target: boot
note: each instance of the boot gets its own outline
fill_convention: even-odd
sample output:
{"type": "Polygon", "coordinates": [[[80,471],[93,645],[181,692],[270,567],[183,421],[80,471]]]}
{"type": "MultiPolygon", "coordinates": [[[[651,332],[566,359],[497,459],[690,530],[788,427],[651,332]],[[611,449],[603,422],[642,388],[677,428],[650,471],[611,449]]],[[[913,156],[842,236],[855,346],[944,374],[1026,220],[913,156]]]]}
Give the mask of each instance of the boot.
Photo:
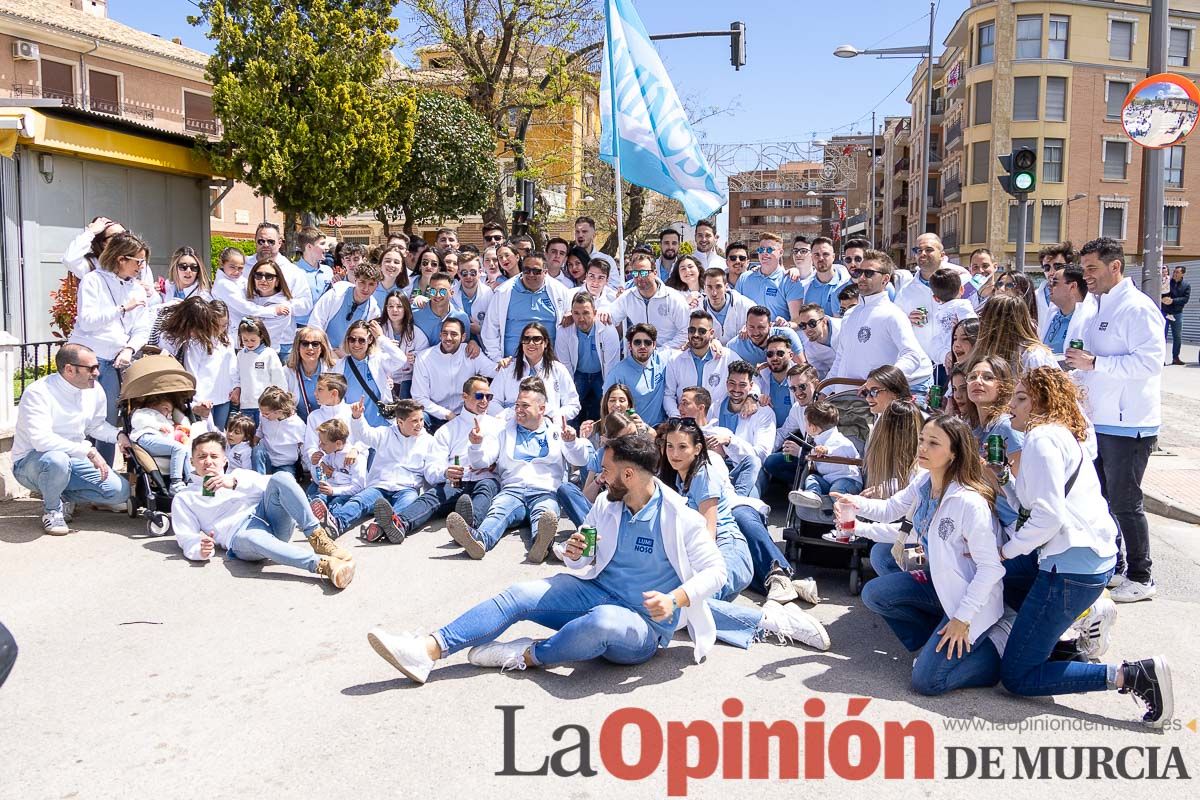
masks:
{"type": "Polygon", "coordinates": [[[346,561],[333,557],[322,557],[319,562],[316,573],[330,580],[337,589],[345,589],[354,578],[355,566],[352,561],[346,561]]]}
{"type": "Polygon", "coordinates": [[[316,554],[323,556],[329,556],[342,561],[353,561],[353,556],[346,550],[336,545],[324,528],[318,528],[307,539],[316,554]]]}

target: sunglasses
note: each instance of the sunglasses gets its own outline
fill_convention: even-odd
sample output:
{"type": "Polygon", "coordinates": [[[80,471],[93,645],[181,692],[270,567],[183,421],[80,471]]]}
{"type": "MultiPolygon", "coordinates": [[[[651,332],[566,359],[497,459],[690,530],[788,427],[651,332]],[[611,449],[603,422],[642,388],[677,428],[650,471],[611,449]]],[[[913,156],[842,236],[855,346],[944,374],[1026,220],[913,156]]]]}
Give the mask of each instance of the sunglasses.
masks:
{"type": "Polygon", "coordinates": [[[75,363],[67,365],[73,367],[76,369],[94,374],[98,374],[100,370],[99,364],[93,365],[83,365],[75,363]]]}
{"type": "Polygon", "coordinates": [[[439,266],[438,260],[423,260],[419,263],[420,267],[435,267],[439,266]]]}
{"type": "Polygon", "coordinates": [[[805,384],[798,384],[798,385],[788,387],[793,394],[807,394],[809,391],[809,386],[805,384]]]}
{"type": "Polygon", "coordinates": [[[694,418],[688,417],[670,417],[667,421],[668,425],[675,428],[689,428],[699,430],[700,426],[694,418]]]}
{"type": "Polygon", "coordinates": [[[256,281],[272,281],[277,280],[277,276],[273,273],[255,272],[253,276],[256,281]]]}
{"type": "Polygon", "coordinates": [[[347,337],[346,340],[348,343],[357,344],[368,344],[371,340],[367,337],[347,337]]]}
{"type": "Polygon", "coordinates": [[[176,265],[177,270],[182,271],[194,272],[199,273],[199,265],[194,263],[187,263],[181,262],[176,265]]]}
{"type": "Polygon", "coordinates": [[[647,339],[638,339],[631,341],[632,346],[637,347],[650,347],[654,346],[654,341],[647,339]]]}
{"type": "Polygon", "coordinates": [[[748,255],[741,255],[737,256],[733,255],[726,255],[726,261],[743,262],[748,261],[749,259],[748,255]]]}
{"type": "Polygon", "coordinates": [[[542,268],[530,267],[522,267],[522,273],[526,275],[541,275],[546,271],[542,268]]]}
{"type": "Polygon", "coordinates": [[[426,290],[426,295],[431,298],[440,297],[448,297],[450,292],[449,288],[430,288],[426,290]]]}
{"type": "Polygon", "coordinates": [[[479,274],[478,270],[464,270],[459,273],[460,277],[478,277],[479,274]]]}
{"type": "Polygon", "coordinates": [[[806,328],[814,330],[819,326],[823,318],[818,318],[803,322],[797,322],[797,328],[806,328]]]}
{"type": "Polygon", "coordinates": [[[877,387],[868,389],[864,388],[860,389],[857,394],[860,398],[867,399],[874,399],[882,392],[887,390],[877,387]]]}
{"type": "Polygon", "coordinates": [[[857,256],[844,256],[843,261],[851,263],[860,263],[864,261],[864,256],[859,255],[857,256]]]}
{"type": "Polygon", "coordinates": [[[784,357],[788,355],[788,350],[772,350],[765,353],[770,358],[780,358],[784,357]]]}
{"type": "Polygon", "coordinates": [[[649,277],[651,274],[651,270],[631,270],[629,273],[630,277],[636,279],[649,277]]]}
{"type": "Polygon", "coordinates": [[[710,328],[706,328],[694,326],[689,326],[687,330],[689,335],[703,335],[708,334],[711,330],[710,328]]]}
{"type": "Polygon", "coordinates": [[[521,336],[521,344],[537,344],[542,343],[545,341],[544,337],[538,336],[521,336]]]}
{"type": "Polygon", "coordinates": [[[256,240],[257,245],[276,245],[278,240],[272,239],[263,239],[261,238],[256,240]]]}
{"type": "Polygon", "coordinates": [[[504,238],[502,234],[493,234],[484,237],[485,241],[494,242],[501,242],[504,238]]]}
{"type": "Polygon", "coordinates": [[[136,258],[129,256],[121,256],[118,260],[125,261],[132,261],[136,263],[139,267],[144,267],[146,263],[146,258],[136,258]]]}
{"type": "Polygon", "coordinates": [[[311,340],[303,340],[298,344],[303,348],[320,348],[323,344],[319,341],[311,340]]]}
{"type": "Polygon", "coordinates": [[[862,277],[870,279],[882,274],[880,271],[871,269],[855,269],[850,271],[851,277],[856,280],[862,277]]]}
{"type": "Polygon", "coordinates": [[[494,398],[494,394],[490,392],[482,392],[478,391],[474,393],[474,399],[478,401],[486,400],[490,401],[494,398]]]}
{"type": "Polygon", "coordinates": [[[798,255],[804,255],[808,254],[812,251],[807,248],[793,248],[791,253],[798,255]]]}
{"type": "Polygon", "coordinates": [[[776,252],[776,247],[758,247],[755,253],[762,254],[772,254],[776,252]]]}

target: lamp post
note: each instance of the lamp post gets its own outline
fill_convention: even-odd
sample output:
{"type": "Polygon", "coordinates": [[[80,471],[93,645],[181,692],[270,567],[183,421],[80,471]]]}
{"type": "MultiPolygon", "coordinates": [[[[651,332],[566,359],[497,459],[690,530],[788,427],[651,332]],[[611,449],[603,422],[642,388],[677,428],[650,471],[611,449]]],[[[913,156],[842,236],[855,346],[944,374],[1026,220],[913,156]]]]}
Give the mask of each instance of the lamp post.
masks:
{"type": "Polygon", "coordinates": [[[1075,194],[1066,200],[1066,218],[1064,226],[1063,241],[1070,241],[1069,231],[1070,213],[1070,204],[1075,201],[1087,198],[1089,195],[1085,192],[1081,192],[1075,194]]]}
{"type": "Polygon", "coordinates": [[[834,51],[834,55],[841,58],[851,58],[861,55],[875,55],[880,58],[899,57],[920,57],[928,60],[925,82],[924,138],[923,146],[922,177],[919,211],[919,227],[918,236],[926,231],[928,207],[928,184],[931,154],[931,120],[933,104],[933,74],[935,2],[931,0],[929,4],[929,37],[926,45],[890,48],[860,49],[848,44],[837,47],[834,51]]]}

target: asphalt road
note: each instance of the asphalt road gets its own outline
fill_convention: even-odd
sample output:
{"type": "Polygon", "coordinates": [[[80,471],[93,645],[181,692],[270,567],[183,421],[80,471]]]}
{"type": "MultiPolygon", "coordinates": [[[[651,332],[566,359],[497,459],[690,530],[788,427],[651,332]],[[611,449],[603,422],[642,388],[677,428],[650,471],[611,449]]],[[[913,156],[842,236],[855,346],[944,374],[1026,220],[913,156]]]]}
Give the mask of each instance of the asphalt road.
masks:
{"type": "MultiPolygon", "coordinates": [[[[884,780],[882,766],[864,784],[901,797],[1044,797],[1050,789],[1097,790],[1095,781],[945,779],[949,747],[1006,747],[996,758],[1013,777],[1016,747],[1067,745],[1155,748],[1160,770],[1174,746],[1189,776],[1200,772],[1200,735],[1186,728],[1160,733],[1143,729],[1134,700],[1111,692],[1025,701],[990,688],[925,699],[908,689],[911,659],[879,620],[848,595],[844,572],[814,569],[824,600],[813,612],[827,625],[834,645],[828,653],[760,643],[745,651],[719,645],[704,664],[693,664],[690,645],[681,638],[647,665],[625,669],[599,664],[506,674],[473,668],[462,653],[446,661],[425,686],[416,687],[373,653],[364,636],[377,623],[394,630],[429,631],[516,579],[552,574],[554,565],[524,565],[521,543],[511,535],[482,562],[471,562],[450,546],[443,529],[423,532],[399,547],[355,545],[360,568],[355,583],[342,594],[294,569],[220,561],[194,566],[182,559],[172,539],[144,539],[140,525],[120,516],[90,512],[78,520],[83,530],[64,538],[39,535],[34,502],[0,504],[0,617],[14,632],[22,649],[15,671],[0,693],[0,798],[254,798],[501,797],[638,798],[667,796],[667,769],[662,763],[643,780],[620,780],[601,758],[601,728],[609,714],[626,707],[644,708],[662,722],[707,720],[721,729],[723,700],[737,697],[745,709],[735,720],[805,723],[805,701],[815,697],[825,702],[826,738],[846,720],[851,697],[872,698],[858,717],[883,732],[885,722],[930,722],[936,780],[884,780]],[[586,728],[593,777],[497,776],[505,769],[503,705],[514,706],[513,768],[534,771],[551,752],[579,743],[578,728],[551,737],[560,725],[586,728]],[[1091,726],[1087,731],[949,730],[949,725],[1015,726],[1091,726]]],[[[1185,722],[1199,715],[1200,657],[1195,631],[1200,544],[1191,526],[1153,518],[1153,550],[1161,593],[1154,601],[1121,608],[1110,659],[1168,653],[1174,668],[1178,716],[1185,722]]],[[[827,766],[825,779],[781,782],[717,777],[687,783],[689,797],[760,798],[767,791],[841,798],[858,789],[827,766]]],[[[1105,782],[1102,791],[1126,797],[1194,797],[1190,780],[1105,782]]],[[[638,737],[627,732],[623,757],[636,764],[638,737]]],[[[578,766],[577,750],[560,759],[570,770],[578,766]]],[[[1147,750],[1136,750],[1129,763],[1145,766],[1147,750]]],[[[538,627],[524,624],[511,635],[538,634],[538,627]]],[[[699,758],[696,743],[678,751],[699,758]]]]}

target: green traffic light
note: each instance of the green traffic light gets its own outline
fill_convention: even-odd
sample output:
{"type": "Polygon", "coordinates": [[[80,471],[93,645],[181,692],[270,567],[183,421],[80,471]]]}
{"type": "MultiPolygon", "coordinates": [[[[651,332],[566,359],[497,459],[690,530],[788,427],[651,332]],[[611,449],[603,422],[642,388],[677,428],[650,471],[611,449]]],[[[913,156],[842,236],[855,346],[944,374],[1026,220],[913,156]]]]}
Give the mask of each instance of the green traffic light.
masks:
{"type": "Polygon", "coordinates": [[[1019,172],[1012,176],[1012,184],[1015,189],[1019,191],[1028,191],[1034,186],[1035,180],[1034,176],[1030,173],[1026,172],[1019,172]]]}

